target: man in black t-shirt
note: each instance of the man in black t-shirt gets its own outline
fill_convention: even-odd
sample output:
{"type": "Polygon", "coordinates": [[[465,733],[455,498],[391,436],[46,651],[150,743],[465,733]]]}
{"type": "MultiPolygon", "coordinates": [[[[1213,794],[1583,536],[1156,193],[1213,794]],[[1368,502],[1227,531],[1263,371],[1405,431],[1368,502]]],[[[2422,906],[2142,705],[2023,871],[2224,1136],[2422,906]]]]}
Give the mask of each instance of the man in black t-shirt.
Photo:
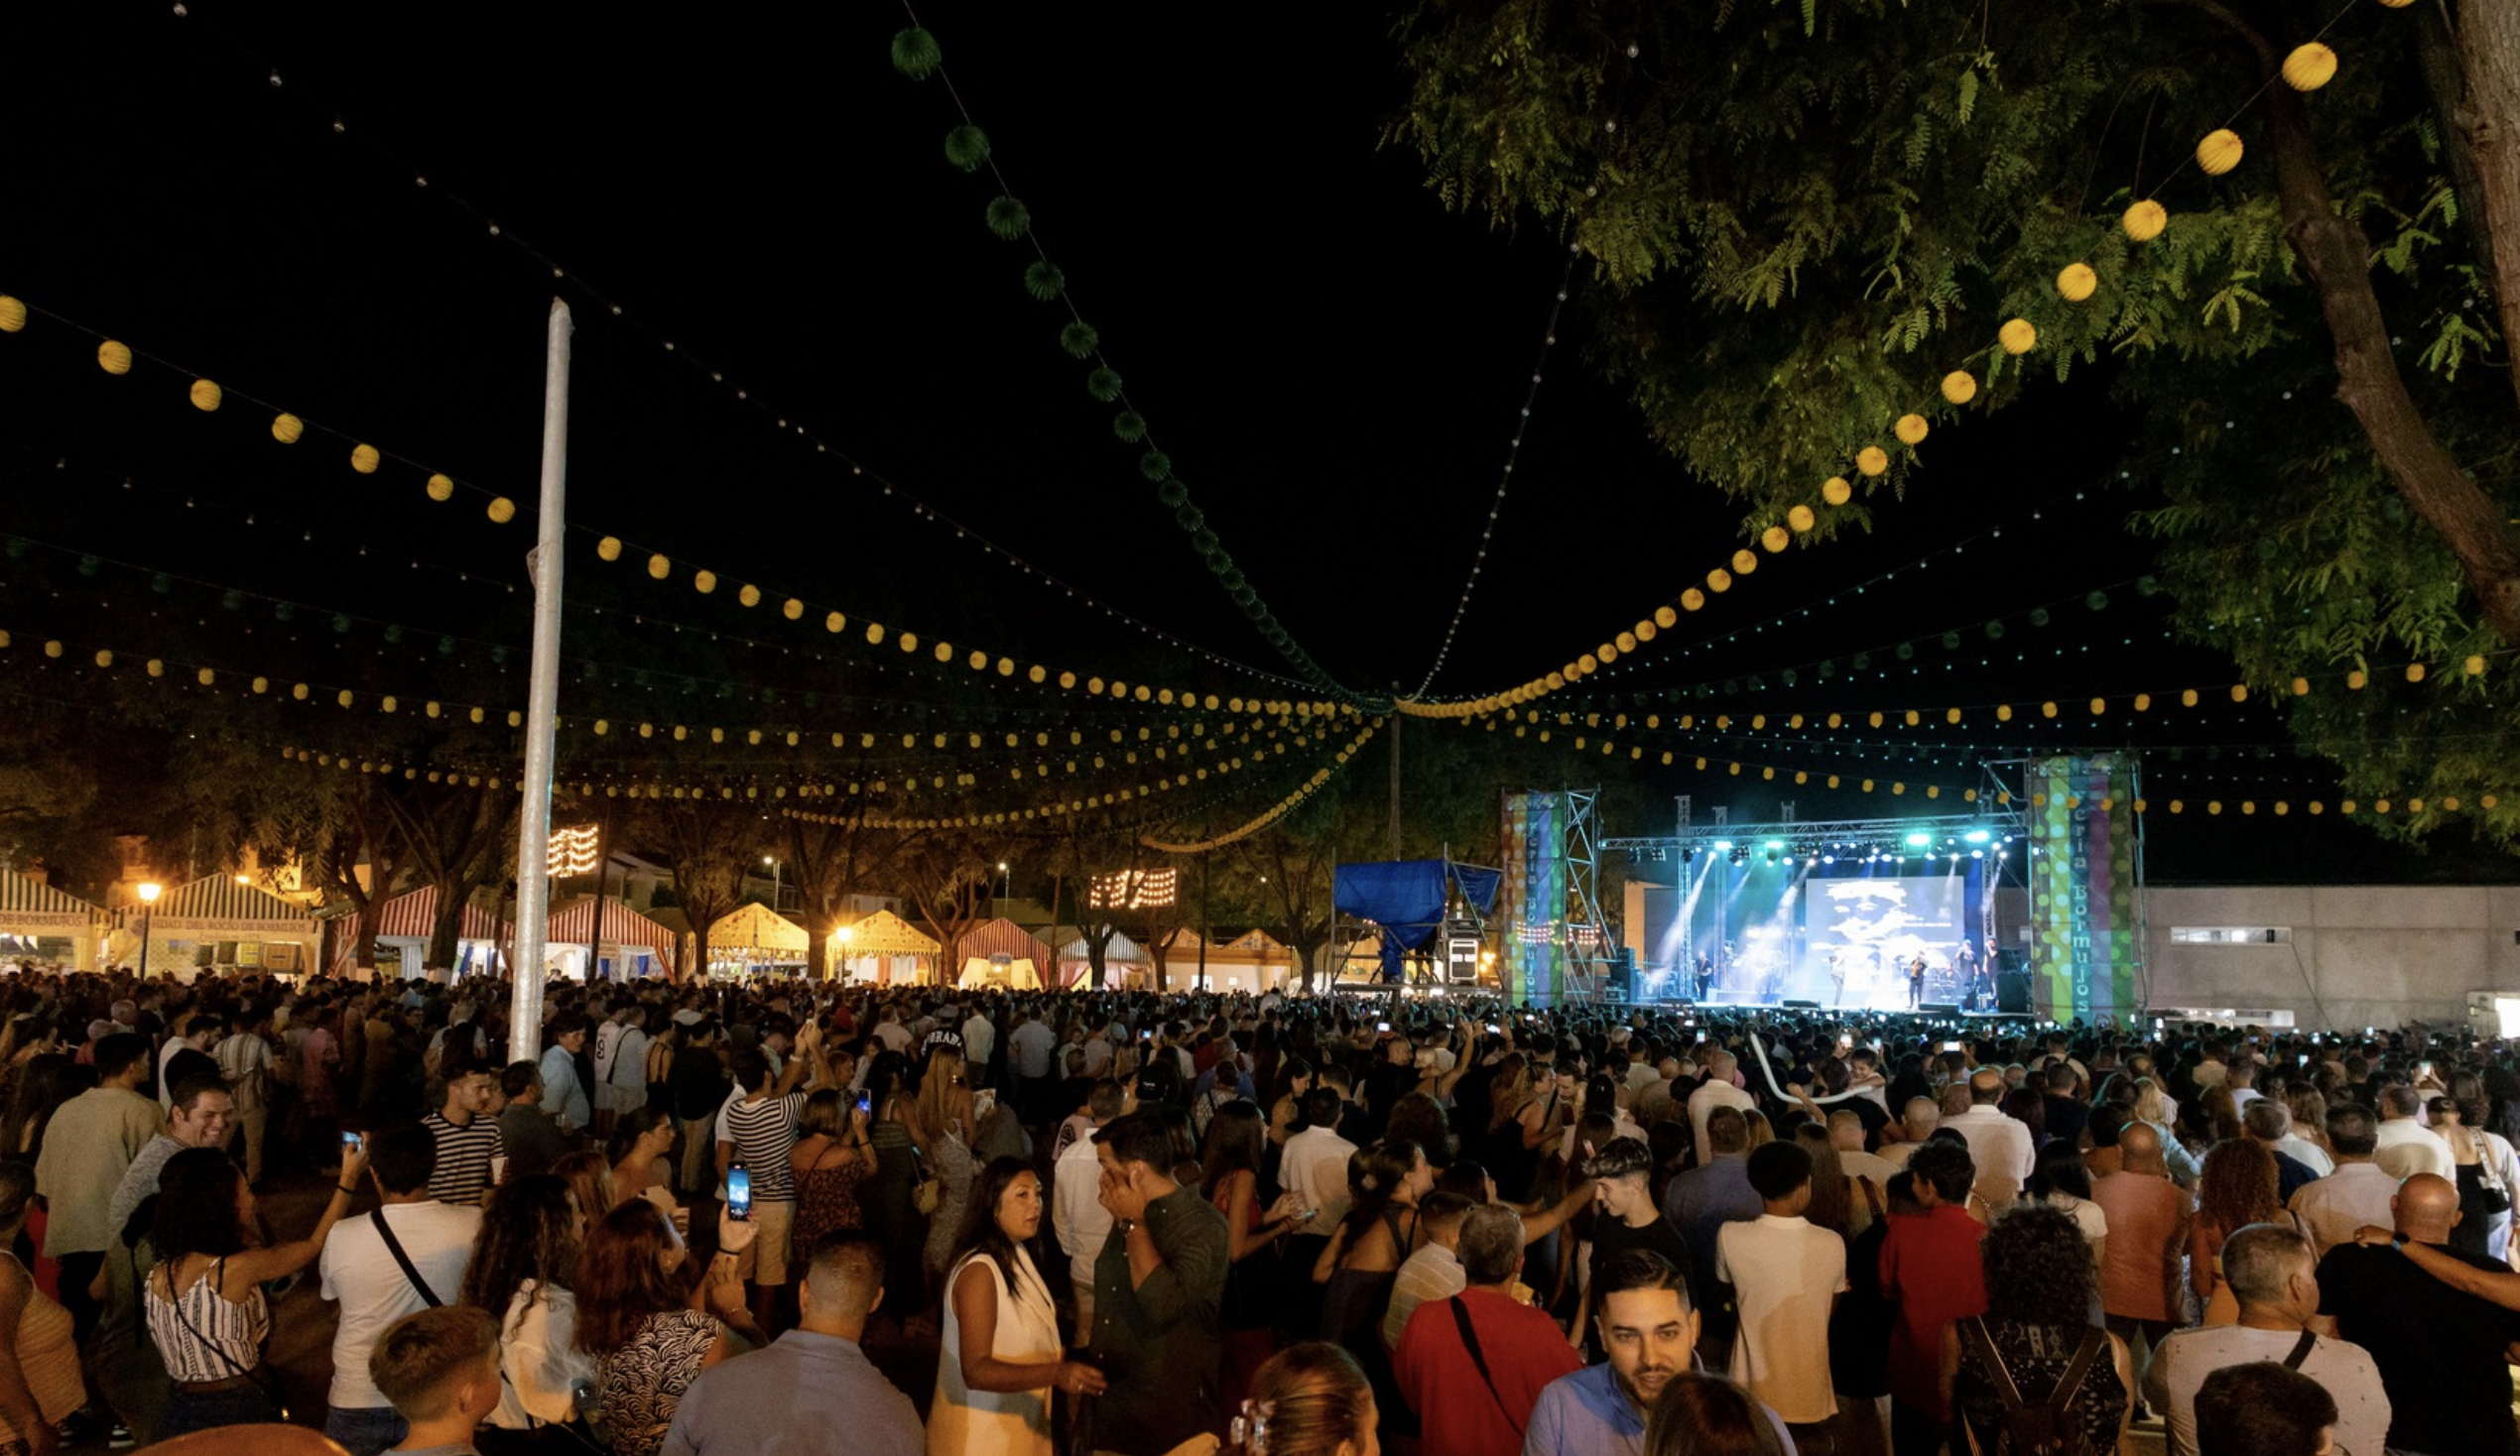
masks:
{"type": "MultiPolygon", "coordinates": [[[[2520,1315],[2430,1277],[2393,1246],[2348,1244],[2334,1247],[2319,1264],[2320,1313],[2335,1318],[2339,1335],[2370,1352],[2393,1409],[2387,1447],[2431,1456],[2508,1456],[2515,1441],[2507,1350],[2520,1340],[2520,1315]]],[[[2446,1248],[2460,1211],[2457,1186],[2429,1172],[2409,1177],[2392,1201],[2398,1245],[2416,1242],[2480,1270],[2500,1270],[2500,1265],[2446,1248]]]]}
{"type": "MultiPolygon", "coordinates": [[[[1587,1275],[1587,1289],[1591,1284],[1590,1274],[1606,1267],[1618,1255],[1631,1249],[1645,1249],[1662,1256],[1677,1270],[1693,1270],[1685,1239],[1678,1228],[1665,1218],[1651,1191],[1652,1154],[1645,1142],[1628,1136],[1611,1140],[1592,1156],[1586,1170],[1593,1183],[1596,1212],[1592,1227],[1591,1264],[1587,1275]]],[[[1584,1320],[1587,1360],[1596,1362],[1603,1358],[1594,1310],[1588,1307],[1584,1320]]]]}

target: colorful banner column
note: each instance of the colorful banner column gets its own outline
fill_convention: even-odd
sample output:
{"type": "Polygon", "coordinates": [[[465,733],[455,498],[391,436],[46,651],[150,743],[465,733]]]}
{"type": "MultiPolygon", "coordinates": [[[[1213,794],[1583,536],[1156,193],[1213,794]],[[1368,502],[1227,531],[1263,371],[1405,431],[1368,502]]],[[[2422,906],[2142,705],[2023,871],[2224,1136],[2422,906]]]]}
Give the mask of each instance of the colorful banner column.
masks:
{"type": "Polygon", "coordinates": [[[2034,1012],[2057,1022],[2114,1017],[2123,1024],[2135,1011],[2138,946],[2134,812],[2134,759],[2126,754],[2032,761],[2025,771],[2031,817],[2034,1012]]]}
{"type": "Polygon", "coordinates": [[[1553,1002],[1562,991],[1567,964],[1567,929],[1564,923],[1569,893],[1566,848],[1567,795],[1562,792],[1526,792],[1505,794],[1502,833],[1504,881],[1496,922],[1500,933],[1498,966],[1501,989],[1508,1001],[1553,1002]]]}

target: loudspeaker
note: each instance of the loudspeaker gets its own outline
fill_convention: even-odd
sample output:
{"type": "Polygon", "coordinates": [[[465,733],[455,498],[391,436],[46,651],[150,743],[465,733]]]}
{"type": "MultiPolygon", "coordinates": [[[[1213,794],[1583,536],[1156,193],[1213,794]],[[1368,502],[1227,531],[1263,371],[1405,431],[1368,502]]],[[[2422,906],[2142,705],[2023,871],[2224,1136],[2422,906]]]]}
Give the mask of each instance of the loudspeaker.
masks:
{"type": "Polygon", "coordinates": [[[2031,1008],[2031,976],[2027,970],[2006,968],[1998,971],[1996,981],[1998,1011],[2008,1015],[2027,1015],[2031,1008]]]}
{"type": "Polygon", "coordinates": [[[1918,1009],[1918,1014],[1926,1016],[1954,1017],[1959,1014],[1960,1009],[1957,1004],[1924,1003],[1918,1009]]]}
{"type": "Polygon", "coordinates": [[[1789,1000],[1782,1001],[1780,1009],[1798,1011],[1815,1011],[1820,1009],[1820,1003],[1812,1000],[1789,1000]]]}

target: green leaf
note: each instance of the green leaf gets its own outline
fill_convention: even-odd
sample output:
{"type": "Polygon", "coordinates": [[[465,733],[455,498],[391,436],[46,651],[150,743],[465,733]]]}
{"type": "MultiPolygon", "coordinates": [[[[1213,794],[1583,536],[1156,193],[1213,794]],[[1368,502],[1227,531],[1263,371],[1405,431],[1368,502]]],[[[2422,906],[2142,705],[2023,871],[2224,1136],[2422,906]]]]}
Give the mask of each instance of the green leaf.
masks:
{"type": "Polygon", "coordinates": [[[1149,480],[1160,482],[1170,478],[1172,466],[1169,456],[1161,451],[1150,450],[1141,457],[1140,464],[1141,473],[1149,480]]]}
{"type": "Polygon", "coordinates": [[[975,125],[965,124],[949,130],[945,143],[945,155],[950,164],[965,172],[975,172],[987,163],[990,153],[990,145],[984,132],[975,125]]]}
{"type": "Polygon", "coordinates": [[[890,50],[892,65],[909,79],[923,80],[942,66],[943,61],[941,46],[930,32],[917,26],[899,31],[892,40],[890,50]]]}
{"type": "Polygon", "coordinates": [[[1961,125],[1966,125],[1972,119],[1979,88],[1978,76],[1974,68],[1961,71],[1958,83],[1957,115],[1961,125]]]}

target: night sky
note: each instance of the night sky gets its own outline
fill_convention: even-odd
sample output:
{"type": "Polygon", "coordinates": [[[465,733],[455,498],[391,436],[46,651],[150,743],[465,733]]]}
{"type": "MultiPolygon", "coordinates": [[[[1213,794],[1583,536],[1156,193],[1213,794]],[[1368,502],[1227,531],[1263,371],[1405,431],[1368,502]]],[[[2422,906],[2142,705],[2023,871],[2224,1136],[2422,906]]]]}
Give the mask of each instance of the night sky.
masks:
{"type": "MultiPolygon", "coordinates": [[[[918,677],[818,624],[826,608],[1033,662],[1241,694],[1308,695],[1253,674],[1286,670],[1202,566],[1073,359],[1058,345],[1064,310],[1025,293],[1027,250],[982,225],[995,182],[946,165],[943,141],[958,117],[941,79],[911,83],[887,60],[898,7],[630,9],[467,3],[392,6],[98,0],[11,18],[0,288],[40,310],[24,333],[0,336],[0,530],[29,543],[0,564],[0,624],[142,653],[159,632],[232,627],[285,671],[426,676],[433,690],[522,706],[546,309],[556,294],[577,314],[569,491],[571,595],[663,633],[725,634],[748,681],[917,698],[918,677]],[[131,344],[142,362],[115,379],[66,320],[131,344]],[[214,415],[186,403],[194,375],[231,392],[214,415]],[[295,447],[270,438],[275,407],[310,423],[295,447]],[[348,468],[353,440],[384,452],[374,475],[348,468]],[[654,550],[677,563],[665,585],[637,565],[654,550]],[[431,471],[459,482],[444,505],[423,489],[431,471]],[[484,519],[497,494],[522,508],[507,526],[484,519]],[[620,562],[597,560],[598,536],[630,543],[620,562]]],[[[1160,446],[1263,599],[1324,668],[1358,690],[1415,689],[1430,669],[1474,561],[1568,258],[1552,233],[1444,212],[1410,155],[1378,145],[1406,90],[1383,13],[1347,2],[1224,14],[1202,6],[1056,3],[923,5],[956,86],[1160,446]]],[[[2010,702],[2227,685],[2228,662],[2170,642],[2128,515],[2103,370],[1944,432],[1870,533],[1788,552],[1557,709],[1701,713],[2010,702]]],[[[1474,696],[1547,672],[1663,604],[1743,543],[1734,511],[1648,442],[1636,413],[1588,367],[1573,310],[1545,374],[1470,606],[1433,694],[1474,696]]],[[[2165,720],[2022,724],[1753,743],[1658,731],[1621,740],[1681,754],[1668,789],[1768,814],[1775,787],[1684,772],[1695,753],[1963,786],[1973,756],[2152,744],[2146,775],[2197,799],[2333,795],[2319,763],[2294,761],[2272,710],[2223,702],[2165,720]]],[[[2163,880],[2424,878],[2462,871],[2336,824],[2204,818],[2152,818],[2153,874],[2163,880]]],[[[1802,813],[1892,813],[1894,800],[1803,791],[1802,813]]],[[[1535,743],[1531,782],[1592,771],[1535,743]]]]}

